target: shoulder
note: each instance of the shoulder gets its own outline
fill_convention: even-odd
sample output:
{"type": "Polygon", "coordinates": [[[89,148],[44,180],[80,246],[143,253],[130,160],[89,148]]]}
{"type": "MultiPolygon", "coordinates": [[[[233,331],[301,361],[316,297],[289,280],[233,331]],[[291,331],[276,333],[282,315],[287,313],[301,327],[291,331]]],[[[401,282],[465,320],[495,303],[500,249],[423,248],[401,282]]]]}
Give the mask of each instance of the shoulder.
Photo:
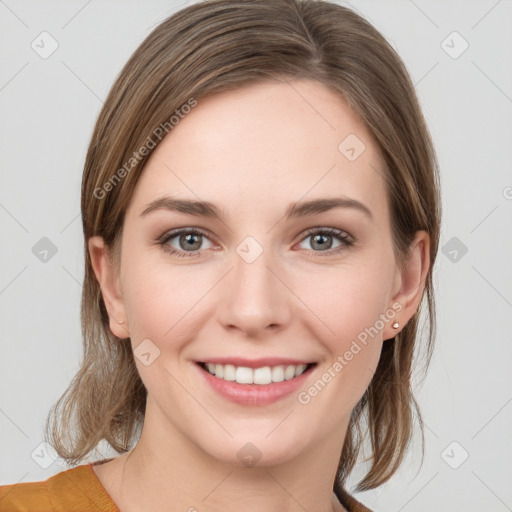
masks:
{"type": "Polygon", "coordinates": [[[91,509],[103,512],[119,512],[117,508],[95,475],[89,463],[57,473],[45,481],[20,483],[0,486],[0,512],[62,512],[66,511],[83,512],[90,511],[91,509]]]}
{"type": "Polygon", "coordinates": [[[0,486],[0,512],[27,512],[31,510],[52,511],[52,504],[49,498],[47,489],[46,482],[31,482],[29,483],[22,483],[0,486]]]}

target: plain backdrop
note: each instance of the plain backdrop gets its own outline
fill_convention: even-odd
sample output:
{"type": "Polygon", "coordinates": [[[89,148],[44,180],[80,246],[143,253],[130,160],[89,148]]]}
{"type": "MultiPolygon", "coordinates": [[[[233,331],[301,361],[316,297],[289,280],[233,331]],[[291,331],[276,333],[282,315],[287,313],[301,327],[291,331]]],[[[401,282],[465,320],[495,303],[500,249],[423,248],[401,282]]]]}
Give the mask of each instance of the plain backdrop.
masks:
{"type": "MultiPolygon", "coordinates": [[[[357,498],[376,511],[512,511],[512,371],[512,269],[512,4],[511,0],[435,1],[354,0],[350,5],[378,28],[404,59],[414,82],[437,149],[441,171],[444,216],[436,277],[438,316],[437,345],[429,374],[417,392],[425,423],[425,459],[420,467],[421,449],[418,431],[405,464],[390,482],[377,490],[356,494],[357,498]]],[[[79,205],[81,173],[93,125],[115,76],[146,35],[166,17],[188,3],[176,1],[51,1],[1,0],[0,7],[0,102],[1,106],[0,271],[1,350],[0,355],[0,484],[43,480],[68,467],[42,445],[45,417],[74,375],[81,357],[79,310],[83,272],[82,237],[79,205]]],[[[89,460],[113,455],[104,448],[89,460]]],[[[350,479],[353,486],[361,475],[362,467],[350,479]]]]}

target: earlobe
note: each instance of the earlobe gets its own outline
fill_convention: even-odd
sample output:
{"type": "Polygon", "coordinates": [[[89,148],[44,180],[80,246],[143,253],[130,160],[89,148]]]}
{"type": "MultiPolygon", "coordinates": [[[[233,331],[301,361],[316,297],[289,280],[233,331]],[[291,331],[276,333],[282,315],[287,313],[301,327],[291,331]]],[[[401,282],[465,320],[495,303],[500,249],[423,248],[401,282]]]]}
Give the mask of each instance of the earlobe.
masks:
{"type": "Polygon", "coordinates": [[[400,311],[396,313],[395,319],[383,330],[383,340],[393,338],[399,332],[416,312],[420,304],[425,286],[426,277],[430,267],[430,238],[427,232],[422,230],[417,232],[413,241],[410,246],[407,257],[402,270],[396,270],[393,292],[392,304],[400,303],[401,307],[400,311]]]}
{"type": "Polygon", "coordinates": [[[129,337],[129,332],[126,325],[126,315],[124,303],[119,284],[118,273],[112,260],[110,252],[102,237],[98,236],[94,236],[89,239],[88,246],[91,262],[96,278],[100,286],[104,302],[108,312],[110,321],[109,326],[112,333],[119,338],[123,339],[129,337]]]}

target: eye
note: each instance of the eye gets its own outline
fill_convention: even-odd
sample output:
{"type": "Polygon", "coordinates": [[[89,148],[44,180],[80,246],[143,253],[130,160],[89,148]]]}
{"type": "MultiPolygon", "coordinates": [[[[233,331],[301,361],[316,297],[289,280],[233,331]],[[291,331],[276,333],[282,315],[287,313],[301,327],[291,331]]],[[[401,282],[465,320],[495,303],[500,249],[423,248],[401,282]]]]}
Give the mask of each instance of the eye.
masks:
{"type": "MultiPolygon", "coordinates": [[[[208,234],[197,228],[185,228],[163,234],[158,241],[164,250],[169,253],[178,257],[194,257],[201,256],[201,252],[206,249],[211,249],[213,245],[209,238],[208,234]],[[202,246],[205,241],[209,242],[206,247],[202,246]]],[[[337,229],[321,227],[319,228],[313,228],[307,232],[306,237],[302,239],[301,243],[304,243],[307,239],[311,239],[310,246],[312,249],[305,248],[316,253],[325,253],[326,256],[338,253],[353,245],[354,239],[349,235],[343,231],[337,229]],[[333,240],[339,242],[333,248],[333,240]]]]}
{"type": "Polygon", "coordinates": [[[168,252],[179,257],[184,257],[199,256],[201,250],[211,248],[212,244],[206,233],[196,228],[187,228],[164,234],[159,242],[163,249],[168,252]],[[206,239],[211,245],[206,247],[202,246],[206,239]]]}
{"type": "Polygon", "coordinates": [[[338,229],[320,227],[322,228],[314,228],[308,231],[307,236],[303,239],[301,243],[305,242],[307,239],[311,239],[310,246],[314,252],[325,252],[329,255],[339,252],[352,245],[353,245],[354,241],[348,234],[338,229]],[[338,245],[334,245],[334,250],[329,250],[333,248],[333,239],[338,241],[338,245]]]}

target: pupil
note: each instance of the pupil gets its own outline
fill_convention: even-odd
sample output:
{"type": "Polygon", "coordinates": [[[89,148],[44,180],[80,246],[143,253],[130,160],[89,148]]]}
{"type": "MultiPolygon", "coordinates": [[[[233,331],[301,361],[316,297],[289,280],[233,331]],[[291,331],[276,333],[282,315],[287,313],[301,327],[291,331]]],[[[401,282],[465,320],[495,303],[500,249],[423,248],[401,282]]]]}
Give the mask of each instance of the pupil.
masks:
{"type": "Polygon", "coordinates": [[[186,242],[186,244],[185,245],[189,248],[196,249],[199,247],[192,247],[195,245],[193,244],[200,245],[199,241],[193,239],[199,237],[199,235],[192,234],[188,234],[186,235],[182,235],[182,239],[184,238],[186,242]]]}
{"type": "MultiPolygon", "coordinates": [[[[324,239],[324,241],[326,240],[329,235],[324,235],[320,234],[314,236],[313,241],[314,244],[318,244],[319,239],[324,239]]],[[[319,246],[317,246],[321,249],[325,249],[328,244],[320,242],[319,246]]]]}

